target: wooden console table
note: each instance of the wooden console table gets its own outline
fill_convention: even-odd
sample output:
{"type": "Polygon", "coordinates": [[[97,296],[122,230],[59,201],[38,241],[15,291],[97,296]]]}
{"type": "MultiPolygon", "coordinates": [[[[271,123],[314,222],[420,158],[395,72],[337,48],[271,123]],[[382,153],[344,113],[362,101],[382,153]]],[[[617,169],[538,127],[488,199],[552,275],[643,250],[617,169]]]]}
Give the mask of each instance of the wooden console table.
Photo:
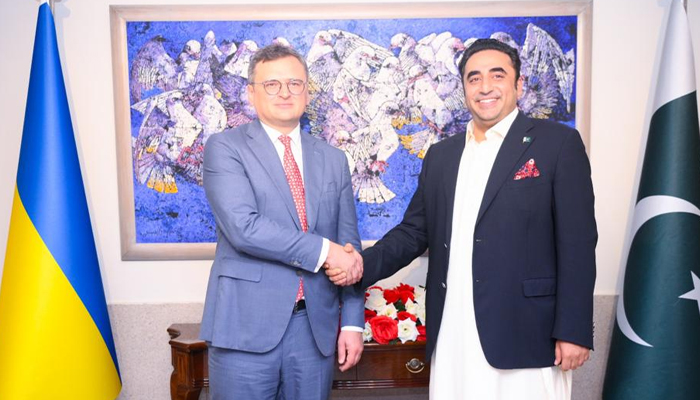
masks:
{"type": "MultiPolygon", "coordinates": [[[[333,389],[343,390],[348,389],[397,388],[404,387],[423,387],[428,385],[430,373],[428,363],[425,359],[425,343],[410,342],[405,344],[395,345],[381,345],[374,343],[365,344],[363,355],[357,366],[345,372],[340,372],[336,364],[333,389]]],[[[167,330],[170,336],[170,341],[173,372],[170,379],[171,399],[176,400],[198,400],[202,388],[209,387],[208,371],[207,344],[199,338],[199,324],[173,324],[167,330]]]]}

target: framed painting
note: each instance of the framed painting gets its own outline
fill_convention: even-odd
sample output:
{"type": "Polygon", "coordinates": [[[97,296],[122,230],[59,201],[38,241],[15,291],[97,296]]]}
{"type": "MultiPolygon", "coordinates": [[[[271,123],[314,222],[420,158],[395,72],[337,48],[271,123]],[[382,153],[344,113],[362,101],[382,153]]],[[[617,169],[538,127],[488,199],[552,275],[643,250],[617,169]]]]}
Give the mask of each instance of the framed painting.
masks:
{"type": "Polygon", "coordinates": [[[312,100],[302,120],[302,129],[346,152],[352,173],[360,234],[364,243],[375,241],[400,221],[414,191],[424,155],[431,145],[464,129],[471,116],[465,108],[462,85],[457,66],[463,50],[476,38],[493,37],[519,49],[525,90],[519,102],[520,109],[531,117],[552,119],[577,128],[588,144],[591,2],[518,2],[443,3],[172,6],[110,6],[111,19],[122,253],[123,260],[152,259],[211,259],[215,250],[216,226],[202,187],[202,158],[207,139],[212,135],[256,119],[255,112],[246,99],[247,70],[252,53],[275,41],[291,46],[305,56],[309,69],[308,85],[312,100]]]}

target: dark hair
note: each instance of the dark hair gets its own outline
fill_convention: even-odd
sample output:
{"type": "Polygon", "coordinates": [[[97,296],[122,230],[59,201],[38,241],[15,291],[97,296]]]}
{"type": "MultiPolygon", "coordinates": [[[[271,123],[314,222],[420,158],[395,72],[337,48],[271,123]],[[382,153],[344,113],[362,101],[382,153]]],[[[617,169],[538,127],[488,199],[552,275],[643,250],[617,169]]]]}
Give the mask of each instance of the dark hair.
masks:
{"type": "Polygon", "coordinates": [[[260,63],[272,61],[288,57],[294,57],[303,65],[307,78],[308,76],[308,67],[304,59],[297,51],[290,47],[279,43],[273,43],[256,51],[252,57],[251,57],[248,69],[248,81],[252,83],[255,71],[255,67],[260,63]]]}
{"type": "Polygon", "coordinates": [[[464,51],[458,67],[463,81],[464,77],[466,65],[469,58],[476,53],[486,50],[495,50],[507,54],[511,60],[515,73],[516,86],[520,75],[521,61],[518,54],[518,50],[505,43],[498,40],[488,38],[490,39],[478,39],[475,41],[464,51]]]}

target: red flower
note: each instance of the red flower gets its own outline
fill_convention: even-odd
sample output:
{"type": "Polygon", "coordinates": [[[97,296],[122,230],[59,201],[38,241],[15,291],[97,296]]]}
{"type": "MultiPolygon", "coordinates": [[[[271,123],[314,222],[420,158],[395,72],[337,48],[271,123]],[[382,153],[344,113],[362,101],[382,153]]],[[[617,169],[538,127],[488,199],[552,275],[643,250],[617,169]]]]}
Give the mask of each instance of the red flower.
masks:
{"type": "Polygon", "coordinates": [[[395,320],[387,316],[376,316],[369,321],[372,331],[373,338],[377,343],[384,344],[388,344],[392,340],[397,339],[398,335],[398,322],[395,320]]]}
{"type": "MultiPolygon", "coordinates": [[[[401,283],[395,287],[388,289],[384,289],[378,286],[373,286],[367,289],[365,293],[366,297],[370,296],[370,290],[372,295],[372,302],[365,304],[370,307],[365,309],[365,323],[368,323],[371,334],[364,337],[365,341],[373,341],[381,344],[398,343],[398,325],[400,321],[404,321],[409,319],[417,324],[421,324],[415,314],[406,310],[406,305],[409,300],[416,302],[415,287],[401,283]],[[384,310],[383,306],[389,306],[393,310],[384,310]],[[377,290],[381,291],[381,298],[377,290]],[[395,316],[393,318],[387,315],[395,316]]],[[[425,326],[417,326],[419,335],[416,341],[426,341],[425,326]]],[[[424,306],[422,299],[418,299],[419,306],[424,306]]]]}
{"type": "Polygon", "coordinates": [[[395,289],[398,293],[399,297],[402,301],[405,305],[406,304],[408,299],[414,301],[415,297],[414,296],[414,291],[415,293],[414,287],[402,283],[395,289]]]}
{"type": "Polygon", "coordinates": [[[365,318],[365,322],[366,322],[373,318],[377,316],[377,313],[374,311],[367,309],[365,309],[364,312],[365,318]]]}
{"type": "Polygon", "coordinates": [[[394,289],[385,289],[383,293],[384,299],[386,300],[388,304],[392,304],[399,300],[400,299],[400,295],[398,290],[394,289]]]}
{"type": "Polygon", "coordinates": [[[417,319],[417,317],[409,312],[405,311],[401,311],[397,313],[397,317],[399,321],[405,320],[406,319],[410,319],[415,322],[417,319]]]}
{"type": "Polygon", "coordinates": [[[416,327],[419,333],[419,335],[416,340],[416,341],[420,341],[422,342],[427,340],[426,337],[426,327],[423,325],[416,327]]]}

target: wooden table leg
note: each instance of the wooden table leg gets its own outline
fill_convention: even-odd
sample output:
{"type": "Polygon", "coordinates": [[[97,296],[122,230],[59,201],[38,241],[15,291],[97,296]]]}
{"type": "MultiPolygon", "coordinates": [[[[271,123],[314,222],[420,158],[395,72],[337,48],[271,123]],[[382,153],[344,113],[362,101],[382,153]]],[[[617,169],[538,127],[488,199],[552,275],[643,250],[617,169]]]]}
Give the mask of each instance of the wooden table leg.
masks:
{"type": "Polygon", "coordinates": [[[198,338],[199,324],[174,324],[167,330],[171,337],[170,343],[171,347],[171,361],[173,368],[170,380],[170,390],[172,400],[198,400],[202,387],[208,387],[208,372],[207,349],[206,343],[198,338]]]}

